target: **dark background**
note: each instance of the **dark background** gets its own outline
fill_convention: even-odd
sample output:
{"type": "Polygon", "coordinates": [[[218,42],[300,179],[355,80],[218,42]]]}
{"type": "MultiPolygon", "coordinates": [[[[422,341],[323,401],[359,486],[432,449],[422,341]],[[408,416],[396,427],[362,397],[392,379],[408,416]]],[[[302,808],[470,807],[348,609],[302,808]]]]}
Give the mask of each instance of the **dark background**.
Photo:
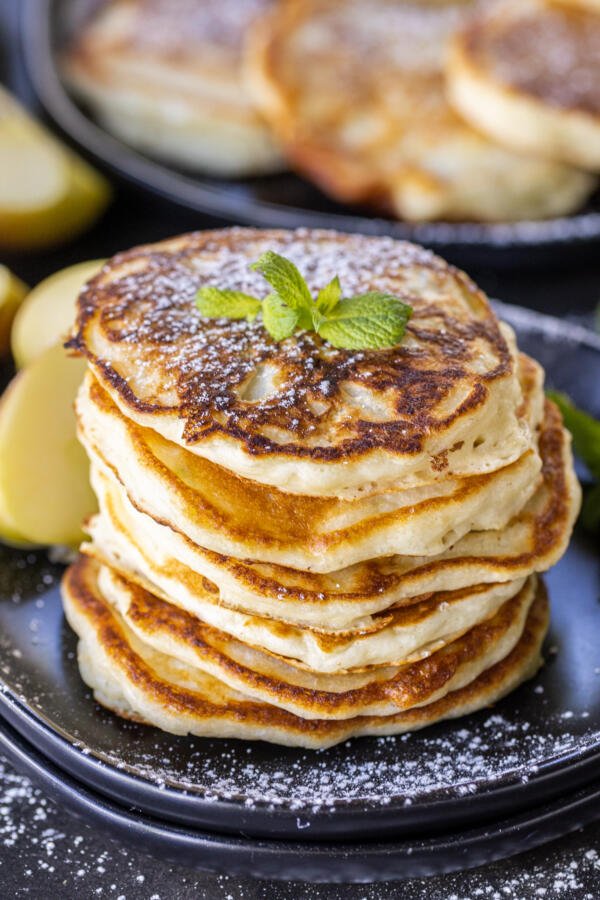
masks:
{"type": "MultiPolygon", "coordinates": [[[[492,900],[517,900],[567,898],[571,900],[597,900],[600,895],[600,824],[532,852],[491,866],[456,875],[385,885],[342,886],[278,885],[204,874],[170,866],[145,856],[141,850],[121,848],[64,813],[0,759],[0,897],[71,898],[112,897],[121,900],[177,900],[204,898],[219,900],[279,900],[347,898],[351,900],[383,900],[401,897],[405,900],[469,900],[483,897],[492,900]]],[[[31,285],[60,267],[85,259],[107,256],[128,246],[219,223],[202,216],[172,207],[117,184],[117,198],[103,220],[83,238],[66,247],[33,255],[4,255],[0,259],[31,285]]],[[[517,270],[470,269],[470,274],[494,297],[589,323],[600,298],[600,245],[589,253],[589,258],[572,266],[517,270]]],[[[38,109],[24,73],[18,41],[19,0],[0,0],[0,78],[34,109],[38,109]]]]}

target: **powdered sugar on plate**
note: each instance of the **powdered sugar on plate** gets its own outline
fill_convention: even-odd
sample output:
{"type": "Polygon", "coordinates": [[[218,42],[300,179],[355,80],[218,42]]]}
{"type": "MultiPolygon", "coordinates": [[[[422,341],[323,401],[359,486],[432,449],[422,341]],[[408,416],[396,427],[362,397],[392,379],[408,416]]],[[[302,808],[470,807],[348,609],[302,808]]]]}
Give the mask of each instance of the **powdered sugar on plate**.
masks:
{"type": "Polygon", "coordinates": [[[325,886],[258,882],[221,875],[215,876],[171,866],[134,849],[120,847],[73,819],[43,796],[27,777],[18,774],[0,759],[0,881],[3,896],[40,898],[52,891],[56,897],[107,897],[116,900],[343,900],[460,900],[597,900],[600,884],[600,825],[511,860],[467,872],[392,884],[325,886]]]}

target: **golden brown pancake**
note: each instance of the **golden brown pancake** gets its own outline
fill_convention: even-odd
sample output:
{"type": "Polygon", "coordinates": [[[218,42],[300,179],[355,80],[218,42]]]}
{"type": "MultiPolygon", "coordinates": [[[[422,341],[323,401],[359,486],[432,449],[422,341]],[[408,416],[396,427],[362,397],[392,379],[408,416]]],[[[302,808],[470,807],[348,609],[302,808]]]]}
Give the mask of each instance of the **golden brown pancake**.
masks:
{"type": "Polygon", "coordinates": [[[541,0],[504,0],[483,10],[454,40],[447,67],[449,95],[458,111],[476,127],[507,146],[548,159],[560,161],[596,172],[600,171],[600,7],[545,2],[541,0]]]}
{"type": "Polygon", "coordinates": [[[110,0],[101,4],[72,42],[63,60],[64,74],[70,86],[91,108],[105,126],[125,141],[153,155],[186,167],[225,176],[240,176],[270,172],[280,168],[283,162],[269,130],[252,105],[241,76],[242,51],[249,25],[271,7],[271,0],[110,0]]]}
{"type": "Polygon", "coordinates": [[[454,112],[447,100],[442,68],[448,40],[468,17],[475,4],[458,0],[413,0],[283,0],[267,18],[258,22],[249,45],[247,76],[257,104],[277,134],[291,163],[335,198],[346,202],[367,204],[412,221],[447,220],[505,221],[563,215],[580,206],[592,189],[594,181],[570,166],[533,158],[492,141],[454,112]]]}
{"type": "Polygon", "coordinates": [[[541,587],[524,624],[521,637],[510,652],[464,687],[432,703],[387,716],[361,716],[344,720],[305,719],[272,705],[247,698],[217,679],[150,648],[138,639],[102,596],[97,583],[97,570],[94,565],[80,563],[68,570],[63,587],[66,614],[80,638],[79,657],[82,674],[94,691],[97,700],[122,715],[153,724],[174,733],[265,740],[306,747],[326,747],[352,736],[371,734],[393,734],[416,729],[440,720],[466,714],[494,702],[536,671],[540,663],[540,649],[548,620],[547,600],[541,587]]]}
{"type": "Polygon", "coordinates": [[[77,327],[69,346],[87,356],[92,371],[125,416],[160,433],[166,439],[241,476],[292,493],[320,496],[365,495],[395,484],[408,488],[455,475],[484,474],[516,461],[532,443],[516,412],[521,399],[513,334],[499,324],[481,291],[462,273],[420,247],[387,239],[318,231],[266,231],[233,229],[189,235],[117,255],[86,287],[80,297],[77,327]],[[266,296],[266,282],[248,266],[268,249],[294,260],[314,291],[339,275],[345,295],[376,289],[394,292],[413,306],[413,315],[401,344],[388,350],[354,351],[333,348],[313,333],[301,332],[280,343],[273,342],[258,319],[254,323],[201,317],[193,301],[199,288],[206,284],[266,296]]]}

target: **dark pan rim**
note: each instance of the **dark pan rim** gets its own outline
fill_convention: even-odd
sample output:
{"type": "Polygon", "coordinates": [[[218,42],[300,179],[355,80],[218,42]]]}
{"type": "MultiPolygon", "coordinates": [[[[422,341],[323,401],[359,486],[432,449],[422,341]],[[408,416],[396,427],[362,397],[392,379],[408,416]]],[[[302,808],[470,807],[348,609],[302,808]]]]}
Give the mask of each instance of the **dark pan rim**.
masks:
{"type": "Polygon", "coordinates": [[[22,36],[25,61],[32,84],[43,105],[60,129],[92,156],[129,181],[189,209],[218,217],[263,227],[320,227],[367,234],[388,235],[437,247],[464,247],[491,251],[585,244],[600,238],[600,212],[591,211],[545,220],[510,223],[428,223],[416,225],[373,217],[310,210],[240,197],[236,192],[202,179],[180,173],[139,153],[104,130],[85,114],[70,97],[59,76],[52,51],[51,18],[57,0],[24,0],[22,7],[22,36]]]}

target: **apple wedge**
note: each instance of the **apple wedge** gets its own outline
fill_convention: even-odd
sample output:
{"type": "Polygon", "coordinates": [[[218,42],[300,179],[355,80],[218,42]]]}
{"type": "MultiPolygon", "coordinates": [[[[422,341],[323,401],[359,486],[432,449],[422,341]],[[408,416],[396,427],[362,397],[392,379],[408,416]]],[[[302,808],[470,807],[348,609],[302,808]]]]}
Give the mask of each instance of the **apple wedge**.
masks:
{"type": "Polygon", "coordinates": [[[82,538],[81,522],[95,510],[96,504],[89,482],[89,462],[77,439],[73,402],[85,370],[85,361],[67,356],[60,343],[45,352],[14,377],[0,401],[0,531],[9,541],[22,540],[38,544],[59,544],[76,545],[82,538]]]}
{"type": "Polygon", "coordinates": [[[12,352],[18,369],[25,367],[52,345],[62,340],[74,323],[77,297],[84,283],[95,275],[102,265],[103,260],[94,260],[76,264],[55,273],[42,281],[29,293],[16,314],[13,325],[11,339],[12,352]]]}
{"type": "Polygon", "coordinates": [[[30,116],[6,90],[0,89],[0,247],[7,249],[31,249],[58,244],[78,234],[91,224],[105,208],[110,197],[110,188],[104,178],[78,156],[64,146],[30,116]]]}
{"type": "Polygon", "coordinates": [[[6,354],[10,346],[11,328],[15,316],[28,290],[27,286],[19,279],[4,265],[0,265],[0,355],[6,354]]]}

